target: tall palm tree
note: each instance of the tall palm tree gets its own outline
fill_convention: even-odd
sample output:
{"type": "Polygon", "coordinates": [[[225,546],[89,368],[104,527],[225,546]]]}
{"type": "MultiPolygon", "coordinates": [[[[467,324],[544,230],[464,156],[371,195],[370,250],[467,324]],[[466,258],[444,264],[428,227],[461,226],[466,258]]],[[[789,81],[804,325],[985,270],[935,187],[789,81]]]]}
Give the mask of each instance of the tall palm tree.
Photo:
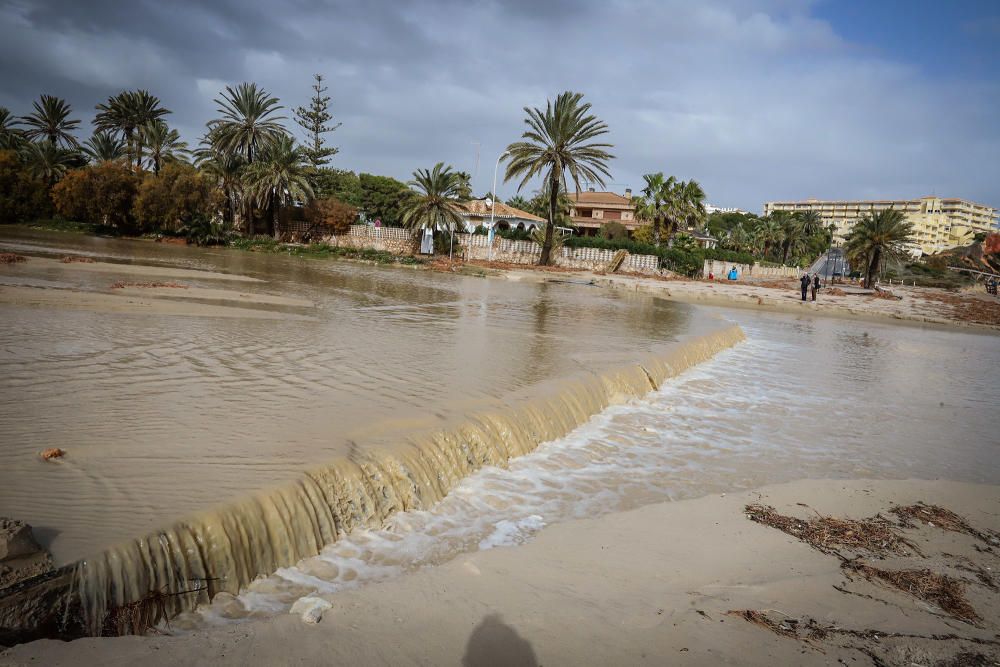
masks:
{"type": "Polygon", "coordinates": [[[81,151],[91,163],[117,162],[127,157],[126,147],[123,139],[108,131],[97,131],[81,145],[81,151]]]}
{"type": "Polygon", "coordinates": [[[296,200],[305,201],[313,197],[313,192],[308,178],[309,172],[309,163],[303,150],[295,145],[293,138],[286,134],[280,134],[274,141],[264,146],[258,155],[257,161],[247,166],[246,183],[248,191],[262,209],[270,208],[272,213],[273,233],[275,239],[279,237],[279,216],[281,207],[296,200]]]}
{"type": "Polygon", "coordinates": [[[519,192],[532,177],[541,175],[549,190],[549,218],[539,264],[546,265],[550,260],[554,227],[558,218],[559,192],[567,190],[566,172],[568,171],[578,193],[581,179],[604,186],[604,177],[611,178],[607,163],[613,157],[606,149],[612,148],[612,144],[591,142],[593,139],[608,132],[607,125],[590,113],[591,104],[581,102],[583,95],[567,91],[558,96],[554,104],[548,100],[546,110],[525,107],[527,129],[522,135],[522,141],[512,143],[507,148],[510,158],[505,175],[505,182],[520,176],[519,192]]]}
{"type": "Polygon", "coordinates": [[[20,117],[20,122],[28,128],[23,131],[24,137],[31,141],[38,139],[46,140],[53,148],[60,147],[75,148],[79,143],[72,133],[78,128],[80,121],[69,117],[72,112],[70,105],[64,99],[42,94],[39,101],[33,103],[34,110],[30,115],[20,117]]]}
{"type": "Polygon", "coordinates": [[[221,152],[240,154],[248,165],[253,163],[259,153],[287,133],[281,122],[286,117],[272,115],[283,108],[276,97],[272,97],[254,83],[242,83],[235,87],[227,86],[221,97],[216,99],[221,118],[208,122],[208,139],[212,146],[221,152]]]}
{"type": "Polygon", "coordinates": [[[139,135],[141,137],[144,156],[148,158],[149,166],[158,174],[164,162],[177,161],[190,154],[186,142],[182,141],[177,130],[169,128],[163,120],[155,120],[146,124],[140,128],[139,135]]]}
{"type": "Polygon", "coordinates": [[[813,236],[823,230],[822,219],[819,213],[814,210],[808,210],[797,214],[801,223],[803,235],[808,238],[813,236]]]}
{"type": "Polygon", "coordinates": [[[45,181],[50,187],[63,177],[78,161],[78,154],[73,150],[61,148],[47,141],[26,142],[21,149],[20,156],[28,171],[32,176],[45,181]]]}
{"type": "Polygon", "coordinates": [[[634,198],[635,214],[638,219],[652,224],[653,244],[659,246],[661,239],[661,230],[673,212],[672,199],[672,193],[676,184],[676,179],[672,176],[665,178],[662,172],[652,174],[645,174],[643,177],[646,184],[638,197],[634,198]]]}
{"type": "Polygon", "coordinates": [[[132,91],[122,91],[117,95],[110,97],[106,103],[97,105],[98,113],[95,118],[94,125],[98,130],[121,133],[126,143],[129,163],[141,168],[143,140],[139,129],[145,125],[155,121],[172,112],[162,107],[160,99],[143,89],[132,91]]]}
{"type": "Polygon", "coordinates": [[[884,262],[890,259],[901,259],[907,255],[907,245],[914,244],[913,225],[907,221],[903,212],[892,207],[868,215],[856,223],[847,237],[845,245],[846,256],[852,261],[864,260],[865,266],[865,287],[870,289],[884,262]]]}
{"type": "Polygon", "coordinates": [[[0,107],[0,150],[15,150],[21,147],[24,142],[23,132],[15,127],[16,119],[6,107],[0,107]]]}
{"type": "Polygon", "coordinates": [[[450,167],[446,167],[439,161],[432,170],[420,169],[413,172],[413,179],[407,183],[415,192],[414,196],[407,198],[402,205],[402,222],[405,227],[412,229],[452,230],[464,224],[461,203],[470,199],[462,172],[453,172],[450,167]]]}
{"type": "Polygon", "coordinates": [[[804,239],[803,226],[799,217],[784,211],[777,211],[773,213],[773,218],[780,227],[781,261],[783,264],[787,262],[789,255],[803,244],[804,239]]]}

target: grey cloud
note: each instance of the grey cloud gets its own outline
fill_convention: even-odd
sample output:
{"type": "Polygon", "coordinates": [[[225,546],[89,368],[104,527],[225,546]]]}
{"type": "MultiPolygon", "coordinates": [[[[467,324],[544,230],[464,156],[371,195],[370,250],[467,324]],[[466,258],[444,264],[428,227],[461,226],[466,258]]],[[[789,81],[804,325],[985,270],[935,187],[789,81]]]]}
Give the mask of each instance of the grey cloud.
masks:
{"type": "Polygon", "coordinates": [[[523,107],[540,105],[564,89],[580,90],[609,125],[615,149],[614,183],[636,186],[645,172],[659,170],[702,181],[713,203],[759,209],[763,200],[778,197],[914,196],[935,191],[999,204],[997,153],[1000,129],[985,110],[998,108],[998,83],[935,81],[904,65],[879,60],[839,38],[828,25],[809,16],[810,4],[789,0],[761,0],[572,2],[568,0],[339,2],[304,0],[277,5],[259,0],[202,2],[0,1],[0,104],[22,114],[42,91],[67,97],[84,120],[92,119],[94,105],[122,88],[147,87],[174,111],[170,119],[190,143],[198,142],[222,86],[253,79],[281,98],[287,109],[306,102],[313,72],[327,75],[334,114],[345,124],[330,139],[342,148],[335,165],[407,178],[411,170],[443,160],[471,172],[480,153],[475,190],[489,190],[495,156],[523,130],[523,107]]]}

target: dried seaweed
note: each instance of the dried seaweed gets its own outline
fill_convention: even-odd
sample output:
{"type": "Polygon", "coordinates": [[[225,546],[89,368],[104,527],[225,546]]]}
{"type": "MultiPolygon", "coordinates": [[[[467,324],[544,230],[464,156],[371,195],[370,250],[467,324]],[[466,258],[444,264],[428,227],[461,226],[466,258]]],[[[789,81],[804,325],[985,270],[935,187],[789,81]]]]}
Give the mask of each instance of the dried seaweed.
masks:
{"type": "Polygon", "coordinates": [[[780,530],[801,540],[823,553],[844,558],[836,547],[847,548],[855,552],[866,552],[876,556],[920,554],[918,548],[894,530],[894,524],[880,516],[859,520],[838,518],[820,515],[813,519],[807,520],[779,514],[773,507],[755,504],[745,506],[747,517],[753,521],[780,530]]]}
{"type": "Polygon", "coordinates": [[[858,573],[870,581],[885,584],[911,595],[923,601],[934,605],[954,618],[976,625],[982,620],[975,610],[965,598],[965,586],[962,581],[927,569],[913,570],[885,570],[858,562],[845,562],[841,566],[847,570],[858,573]]]}
{"type": "Polygon", "coordinates": [[[899,518],[901,527],[913,528],[921,522],[948,531],[966,534],[993,546],[1000,546],[1000,537],[993,533],[981,531],[973,527],[962,517],[947,509],[934,505],[928,505],[921,502],[913,505],[893,507],[890,512],[899,518]]]}
{"type": "Polygon", "coordinates": [[[742,610],[729,610],[726,615],[736,616],[740,617],[749,622],[771,631],[780,636],[791,638],[798,638],[797,629],[797,621],[779,623],[772,620],[767,616],[765,612],[759,610],[746,609],[742,610]]]}
{"type": "Polygon", "coordinates": [[[0,253],[0,264],[11,264],[24,262],[28,261],[26,257],[12,253],[0,253]]]}
{"type": "Polygon", "coordinates": [[[75,256],[71,255],[62,257],[60,261],[63,263],[93,263],[94,261],[92,258],[83,256],[75,256]]]}

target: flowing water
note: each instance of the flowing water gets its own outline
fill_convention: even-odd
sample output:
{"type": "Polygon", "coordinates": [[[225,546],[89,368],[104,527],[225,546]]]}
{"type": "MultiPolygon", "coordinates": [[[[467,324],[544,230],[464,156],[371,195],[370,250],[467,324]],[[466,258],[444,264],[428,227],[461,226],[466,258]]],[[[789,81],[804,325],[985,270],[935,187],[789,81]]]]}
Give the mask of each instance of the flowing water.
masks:
{"type": "Polygon", "coordinates": [[[747,340],[670,380],[648,396],[609,408],[567,435],[511,462],[509,468],[487,467],[469,476],[431,510],[397,513],[379,530],[359,530],[330,545],[318,555],[252,583],[239,597],[226,595],[175,622],[176,629],[286,611],[301,595],[328,595],[445,561],[464,551],[517,545],[549,523],[599,515],[642,505],[807,478],[855,478],[946,479],[1000,485],[1000,377],[1000,340],[995,336],[861,322],[725,311],[747,333],[747,340]]]}
{"type": "Polygon", "coordinates": [[[188,588],[188,581],[213,581],[202,597],[220,590],[234,592],[256,577],[309,556],[354,528],[378,526],[396,511],[431,507],[465,476],[484,465],[500,465],[568,432],[610,405],[644,394],[660,382],[739,340],[741,333],[689,307],[575,284],[521,283],[347,263],[35,232],[0,240],[2,249],[29,254],[28,262],[0,267],[0,350],[0,433],[0,513],[26,520],[62,564],[82,560],[75,581],[93,628],[109,604],[123,604],[154,590],[188,588]],[[129,275],[141,269],[184,270],[182,288],[149,300],[142,312],[118,312],[124,298],[109,283],[129,275]],[[188,299],[222,310],[243,299],[240,312],[267,313],[269,320],[162,311],[188,299]],[[116,267],[51,261],[68,253],[121,263],[116,267]],[[40,461],[39,450],[62,447],[68,455],[54,464],[40,461]],[[118,304],[111,311],[85,306],[95,295],[118,304]],[[44,292],[44,306],[22,305],[44,292]]]}
{"type": "MultiPolygon", "coordinates": [[[[279,612],[303,595],[339,591],[447,560],[464,551],[518,544],[547,524],[656,502],[803,478],[941,478],[1000,484],[999,348],[997,336],[840,320],[694,308],[580,285],[530,284],[220,250],[202,251],[143,243],[34,234],[0,243],[20,252],[71,251],[103,258],[248,276],[237,291],[307,299],[313,306],[253,305],[276,316],[270,320],[97,312],[0,304],[2,318],[0,512],[30,521],[63,563],[87,556],[75,579],[91,623],[111,604],[121,604],[154,589],[172,590],[221,576],[194,599],[203,605],[174,622],[175,629],[279,612]],[[57,465],[39,462],[36,452],[53,445],[69,451],[57,465]]],[[[30,263],[0,268],[0,284],[107,292],[108,274],[48,266],[32,272],[30,263]]],[[[184,277],[191,286],[218,287],[225,278],[184,277]]]]}

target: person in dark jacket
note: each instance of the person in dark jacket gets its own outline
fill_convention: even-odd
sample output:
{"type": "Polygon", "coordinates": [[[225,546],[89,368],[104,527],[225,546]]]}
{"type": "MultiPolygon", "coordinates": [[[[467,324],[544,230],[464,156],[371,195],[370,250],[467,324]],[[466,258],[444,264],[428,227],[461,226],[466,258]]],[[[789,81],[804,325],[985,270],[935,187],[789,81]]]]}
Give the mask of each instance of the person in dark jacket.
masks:
{"type": "Polygon", "coordinates": [[[803,274],[800,279],[801,291],[801,297],[802,301],[806,301],[809,288],[811,282],[810,278],[808,274],[803,274]]]}
{"type": "Polygon", "coordinates": [[[816,298],[817,291],[820,285],[820,279],[818,274],[814,274],[812,282],[811,293],[811,300],[815,302],[816,298]]]}

